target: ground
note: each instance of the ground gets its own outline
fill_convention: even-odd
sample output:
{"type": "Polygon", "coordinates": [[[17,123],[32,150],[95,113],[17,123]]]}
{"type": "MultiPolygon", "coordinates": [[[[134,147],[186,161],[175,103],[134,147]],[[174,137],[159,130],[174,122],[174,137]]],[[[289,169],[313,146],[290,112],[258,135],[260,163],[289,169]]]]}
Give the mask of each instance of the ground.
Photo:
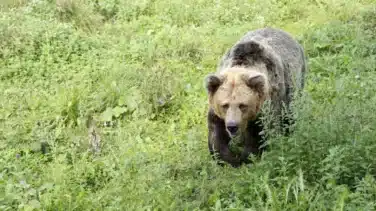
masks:
{"type": "Polygon", "coordinates": [[[372,79],[376,77],[376,8],[374,0],[353,0],[289,1],[257,0],[219,1],[146,0],[127,3],[118,0],[91,1],[3,0],[1,4],[0,27],[0,195],[0,210],[194,210],[303,210],[370,210],[376,207],[375,160],[376,147],[375,136],[376,115],[374,111],[376,86],[372,79]],[[297,125],[291,137],[274,136],[271,130],[269,151],[254,165],[239,168],[221,167],[211,160],[207,147],[206,111],[207,99],[203,83],[204,76],[213,71],[224,52],[247,31],[266,26],[278,27],[289,32],[302,43],[309,58],[309,72],[303,102],[296,105],[297,125]],[[91,114],[96,121],[101,140],[101,152],[94,156],[89,149],[89,139],[86,121],[91,114]],[[47,143],[50,147],[40,151],[41,143],[47,143]]]}

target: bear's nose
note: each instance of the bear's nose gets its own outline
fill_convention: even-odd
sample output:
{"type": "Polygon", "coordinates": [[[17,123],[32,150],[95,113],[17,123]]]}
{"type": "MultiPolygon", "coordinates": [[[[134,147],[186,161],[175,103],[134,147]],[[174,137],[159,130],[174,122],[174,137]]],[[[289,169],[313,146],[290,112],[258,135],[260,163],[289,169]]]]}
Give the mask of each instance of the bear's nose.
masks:
{"type": "Polygon", "coordinates": [[[238,128],[237,124],[233,122],[229,122],[227,125],[227,130],[231,133],[233,134],[237,132],[238,128]]]}

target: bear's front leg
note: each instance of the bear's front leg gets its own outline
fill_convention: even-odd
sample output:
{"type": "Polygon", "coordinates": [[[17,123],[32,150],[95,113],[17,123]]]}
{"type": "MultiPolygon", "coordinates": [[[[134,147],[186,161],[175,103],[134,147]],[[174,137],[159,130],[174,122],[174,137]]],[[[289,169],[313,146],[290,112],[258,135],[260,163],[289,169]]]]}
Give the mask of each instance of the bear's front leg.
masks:
{"type": "Polygon", "coordinates": [[[256,121],[252,121],[248,123],[247,131],[244,134],[243,138],[244,148],[242,152],[240,157],[241,161],[242,161],[247,164],[251,163],[251,160],[248,159],[249,155],[252,154],[257,156],[261,153],[263,149],[260,149],[260,148],[262,144],[262,135],[260,135],[260,132],[262,132],[263,128],[258,118],[256,121]]]}
{"type": "Polygon", "coordinates": [[[228,144],[230,140],[229,139],[227,134],[217,130],[215,130],[209,132],[208,143],[209,150],[214,159],[218,159],[215,157],[215,153],[219,153],[218,154],[219,159],[228,163],[235,167],[240,166],[241,162],[238,156],[231,152],[228,144]]]}
{"type": "MultiPolygon", "coordinates": [[[[241,165],[241,162],[238,156],[237,156],[230,151],[228,145],[224,144],[220,144],[216,146],[211,144],[209,140],[209,150],[214,160],[218,159],[218,158],[223,161],[228,163],[234,167],[237,167],[241,165]],[[215,153],[218,153],[218,157],[215,156],[215,153]]],[[[223,166],[222,163],[218,162],[217,163],[222,166],[223,166]]]]}
{"type": "Polygon", "coordinates": [[[210,112],[209,111],[208,120],[208,128],[209,132],[208,137],[208,145],[210,153],[213,157],[213,159],[216,159],[215,155],[213,154],[218,153],[219,157],[219,159],[228,163],[235,167],[240,166],[241,162],[238,156],[231,152],[229,148],[230,137],[225,129],[225,125],[223,121],[224,120],[219,119],[214,113],[210,112]]]}
{"type": "Polygon", "coordinates": [[[257,146],[254,145],[254,141],[251,136],[251,138],[245,140],[245,145],[240,157],[240,160],[245,163],[247,164],[251,163],[251,160],[249,159],[248,158],[250,154],[252,154],[257,155],[259,151],[257,147],[257,146]]]}
{"type": "Polygon", "coordinates": [[[220,159],[228,163],[234,167],[239,167],[241,165],[241,161],[240,158],[230,151],[229,146],[230,145],[223,143],[222,145],[220,142],[218,149],[219,147],[219,155],[220,159]]]}

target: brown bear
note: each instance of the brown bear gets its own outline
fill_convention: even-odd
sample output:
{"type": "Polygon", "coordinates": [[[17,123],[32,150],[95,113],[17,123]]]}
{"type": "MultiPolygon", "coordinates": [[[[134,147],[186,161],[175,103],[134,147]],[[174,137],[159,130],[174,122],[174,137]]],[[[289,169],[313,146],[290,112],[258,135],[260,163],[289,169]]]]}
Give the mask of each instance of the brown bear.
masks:
{"type": "Polygon", "coordinates": [[[225,53],[218,65],[217,72],[206,76],[205,85],[208,95],[209,106],[208,113],[208,145],[211,156],[218,153],[220,159],[236,167],[244,163],[251,163],[248,159],[250,153],[258,155],[262,152],[261,143],[262,137],[260,133],[263,129],[260,119],[263,105],[269,100],[273,119],[279,123],[283,123],[282,112],[283,105],[287,107],[287,112],[291,112],[291,103],[297,90],[299,94],[304,87],[306,70],[307,68],[305,55],[302,46],[288,33],[279,29],[267,27],[248,32],[225,53]],[[242,152],[238,155],[230,150],[229,143],[233,138],[239,138],[243,145],[242,152]]]}

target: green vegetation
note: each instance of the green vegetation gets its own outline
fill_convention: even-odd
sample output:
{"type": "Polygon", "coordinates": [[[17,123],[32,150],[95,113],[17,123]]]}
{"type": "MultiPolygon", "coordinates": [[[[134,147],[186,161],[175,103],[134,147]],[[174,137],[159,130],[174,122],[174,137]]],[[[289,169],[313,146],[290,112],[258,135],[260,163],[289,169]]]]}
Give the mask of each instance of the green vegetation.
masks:
{"type": "Polygon", "coordinates": [[[376,76],[376,8],[374,0],[270,0],[156,1],[152,0],[132,1],[108,0],[49,0],[17,1],[1,0],[0,30],[0,141],[0,210],[243,210],[247,208],[251,210],[372,210],[376,208],[376,158],[375,124],[376,86],[373,80],[376,76]],[[255,164],[237,169],[217,166],[210,158],[207,147],[206,113],[207,101],[202,79],[208,73],[214,71],[222,54],[247,31],[264,26],[274,26],[290,32],[303,44],[309,59],[309,70],[305,97],[296,110],[299,118],[294,133],[289,137],[273,136],[270,140],[270,150],[255,164]],[[89,149],[89,139],[86,121],[92,114],[95,120],[101,139],[101,152],[95,157],[89,149]],[[48,143],[50,147],[40,151],[41,143],[48,143]]]}

